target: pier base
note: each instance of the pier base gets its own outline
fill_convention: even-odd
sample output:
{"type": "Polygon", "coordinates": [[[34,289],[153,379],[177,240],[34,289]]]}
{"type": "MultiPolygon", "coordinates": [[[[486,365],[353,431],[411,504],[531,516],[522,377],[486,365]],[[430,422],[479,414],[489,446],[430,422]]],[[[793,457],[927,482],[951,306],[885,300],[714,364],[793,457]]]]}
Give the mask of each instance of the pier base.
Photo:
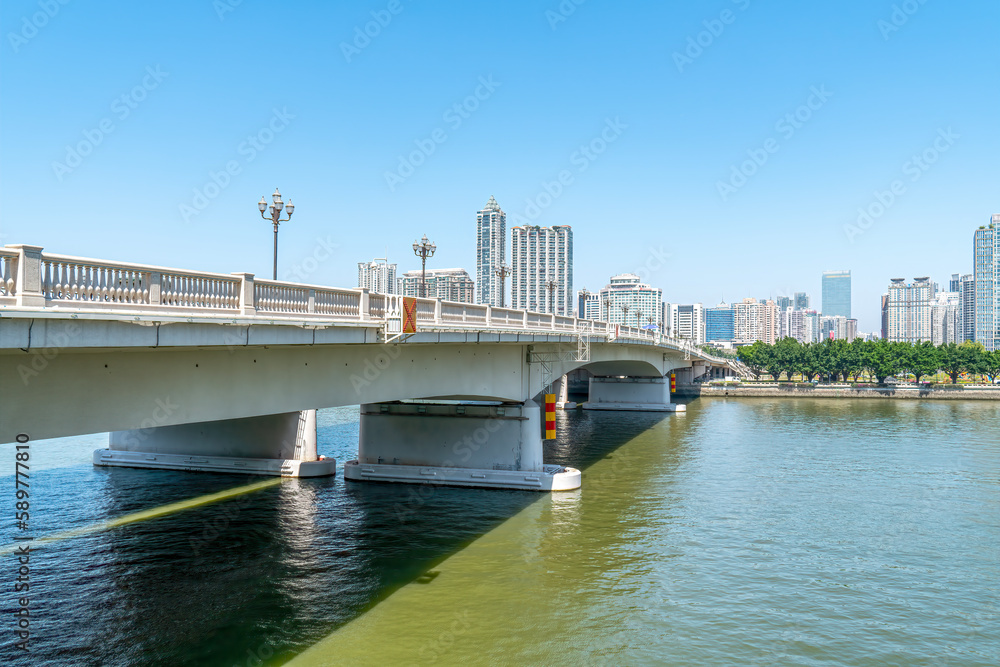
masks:
{"type": "Polygon", "coordinates": [[[540,410],[532,400],[521,404],[480,404],[399,402],[362,405],[358,460],[345,463],[344,476],[348,480],[419,483],[442,485],[553,491],[580,488],[581,472],[573,468],[543,464],[542,458],[540,410]]]}
{"type": "Polygon", "coordinates": [[[591,377],[589,400],[581,406],[586,410],[639,411],[670,412],[685,412],[686,406],[670,402],[669,384],[665,378],[614,377],[591,377]]]}
{"type": "Polygon", "coordinates": [[[93,465],[106,466],[195,471],[239,473],[291,477],[318,477],[335,475],[336,460],[318,457],[316,450],[316,410],[294,412],[239,419],[155,427],[110,433],[109,448],[96,450],[93,456],[93,465]]]}

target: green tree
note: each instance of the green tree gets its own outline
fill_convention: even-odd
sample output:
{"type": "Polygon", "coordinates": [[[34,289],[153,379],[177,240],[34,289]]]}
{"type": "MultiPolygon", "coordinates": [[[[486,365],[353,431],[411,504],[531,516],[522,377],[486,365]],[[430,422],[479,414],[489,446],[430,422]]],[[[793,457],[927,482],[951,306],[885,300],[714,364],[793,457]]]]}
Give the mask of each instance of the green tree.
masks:
{"type": "Polygon", "coordinates": [[[739,347],[737,351],[737,357],[741,361],[759,378],[764,369],[769,353],[766,344],[758,341],[751,345],[739,347]]]}
{"type": "Polygon", "coordinates": [[[957,384],[958,376],[966,370],[967,355],[963,353],[961,346],[953,342],[940,346],[938,351],[940,369],[949,375],[953,384],[957,384]]]}
{"type": "Polygon", "coordinates": [[[886,378],[899,372],[899,364],[900,360],[896,351],[890,343],[883,339],[866,342],[864,353],[864,364],[870,374],[876,378],[879,384],[883,384],[886,378]]]}
{"type": "Polygon", "coordinates": [[[996,350],[992,352],[986,352],[984,349],[983,371],[989,378],[991,383],[994,383],[1000,374],[1000,350],[996,350]]]}
{"type": "Polygon", "coordinates": [[[915,382],[919,382],[921,377],[935,373],[940,367],[940,356],[937,347],[933,345],[930,341],[923,341],[910,347],[908,354],[908,361],[907,366],[911,372],[915,375],[915,382]]]}
{"type": "Polygon", "coordinates": [[[986,372],[988,353],[980,342],[966,341],[960,346],[961,354],[964,360],[965,371],[971,374],[982,374],[986,372]]]}
{"type": "Polygon", "coordinates": [[[789,381],[791,381],[793,374],[800,369],[801,346],[797,340],[791,337],[785,337],[777,342],[773,347],[774,357],[774,366],[779,372],[784,371],[789,381]]]}

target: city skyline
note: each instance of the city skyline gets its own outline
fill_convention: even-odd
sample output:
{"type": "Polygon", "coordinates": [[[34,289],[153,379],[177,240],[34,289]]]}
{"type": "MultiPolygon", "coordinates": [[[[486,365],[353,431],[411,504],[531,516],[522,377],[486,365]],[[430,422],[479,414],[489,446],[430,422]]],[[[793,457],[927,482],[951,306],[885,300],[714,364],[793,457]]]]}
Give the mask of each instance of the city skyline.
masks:
{"type": "Polygon", "coordinates": [[[967,233],[1000,209],[996,189],[1000,142],[993,117],[1000,95],[992,80],[992,31],[1000,17],[996,3],[977,2],[961,12],[930,2],[891,30],[892,5],[852,2],[826,6],[731,2],[734,22],[685,53],[719,14],[703,6],[642,5],[642,21],[611,6],[589,3],[555,23],[534,3],[511,3],[502,10],[458,5],[444,16],[408,3],[364,48],[354,46],[355,33],[385,7],[329,6],[313,2],[282,8],[281,21],[297,38],[279,50],[259,49],[256,29],[274,19],[265,5],[180,2],[167,7],[141,5],[122,12],[90,5],[66,5],[28,40],[19,33],[38,8],[37,2],[13,1],[0,6],[0,22],[6,26],[0,101],[0,197],[27,212],[0,220],[0,243],[33,243],[61,252],[163,265],[270,274],[270,228],[257,214],[254,202],[277,186],[298,205],[294,220],[282,226],[278,277],[345,287],[354,284],[357,261],[387,255],[404,266],[411,240],[425,233],[440,246],[433,265],[475,269],[475,245],[468,238],[469,216],[493,193],[515,224],[572,225],[576,236],[574,286],[597,289],[612,275],[630,271],[661,287],[671,302],[708,304],[804,291],[819,299],[821,270],[850,267],[860,330],[879,330],[879,298],[888,277],[972,273],[967,233]],[[526,48],[473,40],[484,22],[526,48]],[[756,249],[751,258],[711,259],[710,241],[724,248],[756,249]],[[177,50],[176,34],[189,34],[196,49],[177,50]],[[330,63],[320,74],[305,66],[319,57],[330,63]]]}

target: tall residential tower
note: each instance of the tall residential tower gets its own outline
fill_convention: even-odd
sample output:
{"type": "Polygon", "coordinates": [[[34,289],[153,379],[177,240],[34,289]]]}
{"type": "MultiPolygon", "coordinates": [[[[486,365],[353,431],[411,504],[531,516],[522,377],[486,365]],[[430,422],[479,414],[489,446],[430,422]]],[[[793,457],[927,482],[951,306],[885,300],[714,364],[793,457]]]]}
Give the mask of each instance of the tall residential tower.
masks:
{"type": "Polygon", "coordinates": [[[974,278],[975,300],[975,341],[982,343],[988,351],[1000,349],[1000,310],[998,302],[1000,298],[1000,214],[993,214],[989,225],[978,228],[974,234],[974,278]]]}
{"type": "Polygon", "coordinates": [[[497,275],[497,269],[505,263],[506,216],[492,195],[484,208],[477,213],[477,245],[476,302],[500,307],[502,278],[497,275]]]}
{"type": "Polygon", "coordinates": [[[525,225],[512,228],[511,304],[512,308],[564,315],[573,315],[573,237],[571,226],[544,227],[525,225]]]}

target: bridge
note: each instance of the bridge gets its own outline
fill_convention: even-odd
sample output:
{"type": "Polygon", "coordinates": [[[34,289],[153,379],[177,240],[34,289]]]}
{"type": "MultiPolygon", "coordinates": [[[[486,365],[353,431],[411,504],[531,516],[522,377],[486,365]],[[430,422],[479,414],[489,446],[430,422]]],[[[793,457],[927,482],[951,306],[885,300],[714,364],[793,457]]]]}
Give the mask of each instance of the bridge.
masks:
{"type": "Polygon", "coordinates": [[[0,442],[110,432],[108,447],[94,452],[95,465],[299,476],[332,475],[336,462],[316,455],[316,409],[361,404],[358,459],[344,464],[347,479],[544,490],[577,488],[581,473],[542,461],[543,416],[538,401],[542,393],[556,393],[565,404],[569,372],[589,376],[589,398],[583,409],[680,411],[671,400],[670,380],[744,373],[737,361],[712,356],[688,343],[653,330],[528,311],[260,279],[249,273],[211,273],[51,254],[37,246],[11,245],[0,248],[0,442]]]}

